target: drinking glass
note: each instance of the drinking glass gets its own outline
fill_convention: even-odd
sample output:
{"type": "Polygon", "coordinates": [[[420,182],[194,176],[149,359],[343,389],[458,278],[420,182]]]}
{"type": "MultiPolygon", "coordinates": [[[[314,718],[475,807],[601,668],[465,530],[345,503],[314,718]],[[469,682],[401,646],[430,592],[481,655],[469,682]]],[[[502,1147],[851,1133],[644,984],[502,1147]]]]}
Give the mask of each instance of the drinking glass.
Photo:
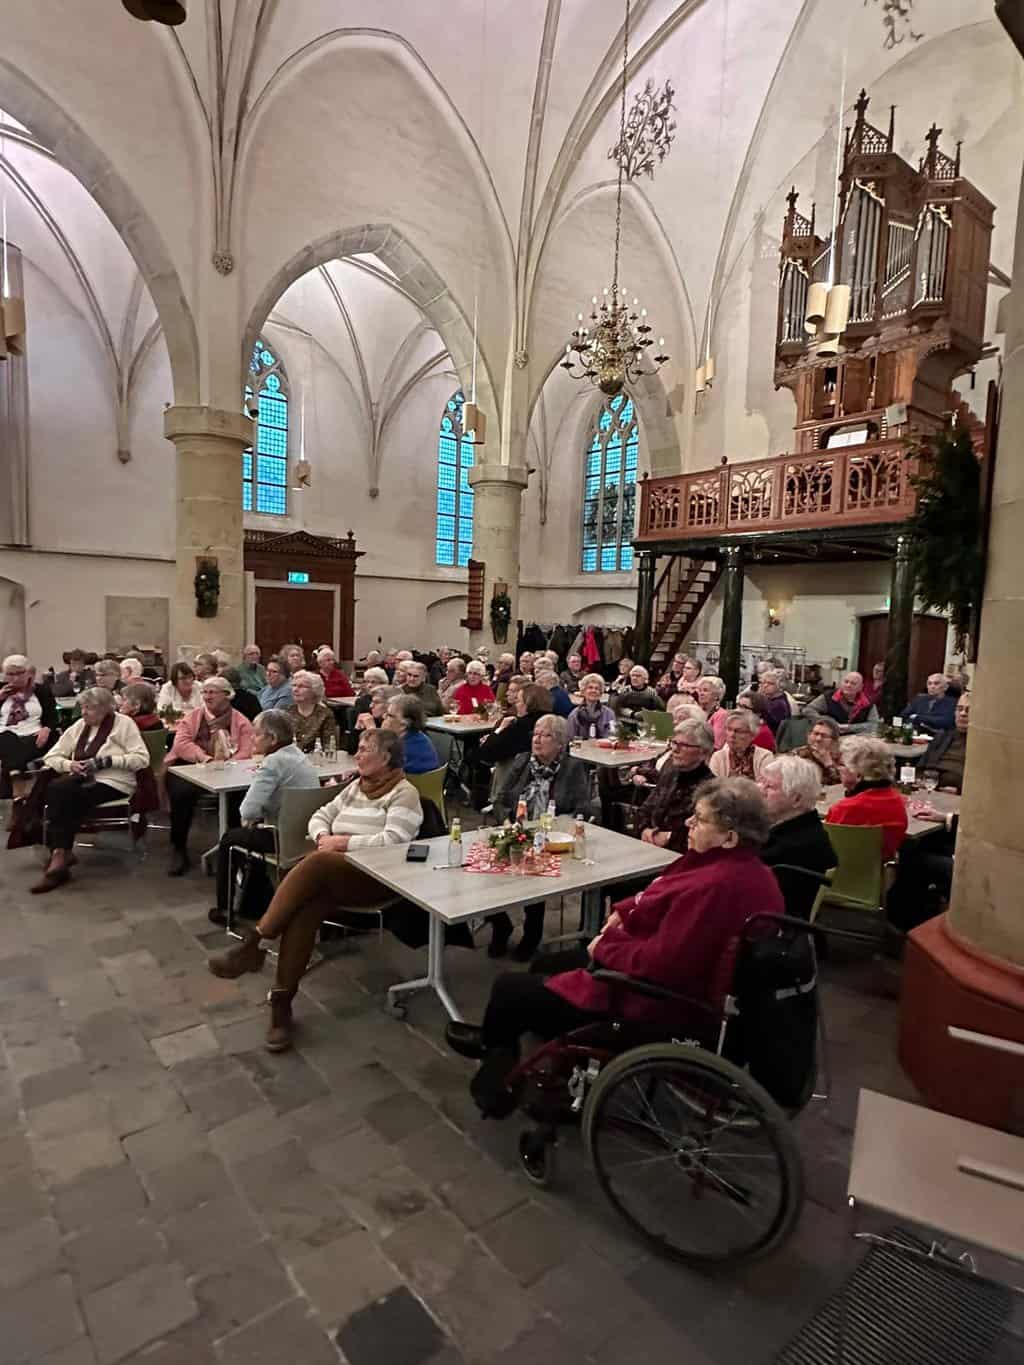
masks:
{"type": "Polygon", "coordinates": [[[336,735],[330,735],[327,740],[324,746],[324,753],[327,761],[333,763],[335,760],[337,752],[337,739],[336,735]]]}
{"type": "Polygon", "coordinates": [[[924,789],[929,792],[933,792],[938,788],[939,775],[938,771],[933,769],[927,769],[921,775],[921,783],[924,789]]]}

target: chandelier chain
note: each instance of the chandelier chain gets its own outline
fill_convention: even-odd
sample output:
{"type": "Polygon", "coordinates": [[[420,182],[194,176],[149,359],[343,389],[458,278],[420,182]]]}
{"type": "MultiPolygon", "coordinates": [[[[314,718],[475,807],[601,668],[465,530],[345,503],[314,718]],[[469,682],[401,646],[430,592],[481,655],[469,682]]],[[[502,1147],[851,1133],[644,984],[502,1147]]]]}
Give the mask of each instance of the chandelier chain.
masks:
{"type": "MultiPolygon", "coordinates": [[[[625,144],[627,87],[628,75],[628,61],[630,26],[631,0],[626,0],[626,6],[624,26],[623,57],[620,102],[620,122],[619,143],[620,147],[625,144]]],[[[624,171],[623,159],[620,155],[618,159],[615,236],[613,268],[613,295],[617,300],[618,292],[621,228],[623,179],[624,171]]]]}

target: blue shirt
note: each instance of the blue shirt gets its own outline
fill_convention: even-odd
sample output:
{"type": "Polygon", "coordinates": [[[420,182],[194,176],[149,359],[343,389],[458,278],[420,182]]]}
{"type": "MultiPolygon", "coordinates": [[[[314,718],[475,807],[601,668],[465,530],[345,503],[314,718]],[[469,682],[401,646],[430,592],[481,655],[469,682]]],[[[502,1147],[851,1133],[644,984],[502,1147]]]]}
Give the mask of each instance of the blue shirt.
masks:
{"type": "Polygon", "coordinates": [[[569,717],[575,708],[573,703],[567,691],[561,685],[550,689],[554,714],[565,718],[569,717]]]}
{"type": "Polygon", "coordinates": [[[901,718],[908,719],[913,715],[922,730],[934,732],[953,728],[955,724],[956,699],[948,694],[938,697],[933,697],[925,693],[914,697],[901,713],[901,718]]]}
{"type": "Polygon", "coordinates": [[[404,735],[405,773],[420,774],[435,770],[442,766],[437,753],[431,741],[424,731],[409,731],[404,735]]]}
{"type": "Polygon", "coordinates": [[[262,710],[279,709],[292,704],[293,699],[290,681],[286,680],[275,688],[268,683],[259,691],[258,698],[262,710]]]}
{"type": "Polygon", "coordinates": [[[264,757],[260,767],[256,772],[241,804],[240,814],[243,821],[261,820],[274,823],[279,813],[282,789],[286,787],[313,789],[320,785],[318,772],[293,742],[264,757]]]}

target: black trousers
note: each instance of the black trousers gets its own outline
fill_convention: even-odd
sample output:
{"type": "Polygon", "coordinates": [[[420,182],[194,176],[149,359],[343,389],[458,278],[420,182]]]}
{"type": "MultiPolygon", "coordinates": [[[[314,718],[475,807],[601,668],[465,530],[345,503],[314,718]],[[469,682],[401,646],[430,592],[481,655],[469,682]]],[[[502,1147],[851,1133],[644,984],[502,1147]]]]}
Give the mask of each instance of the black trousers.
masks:
{"type": "MultiPolygon", "coordinates": [[[[0,732],[0,797],[9,797],[11,793],[10,774],[16,771],[24,770],[31,761],[42,758],[49,747],[50,743],[42,747],[37,745],[35,734],[24,736],[20,736],[10,731],[0,732]]],[[[55,736],[51,736],[51,744],[55,736]]]]}
{"type": "Polygon", "coordinates": [[[896,927],[906,933],[942,911],[951,893],[955,838],[942,827],[920,837],[905,841],[900,850],[897,875],[889,892],[886,904],[888,920],[896,927]]]}
{"type": "Polygon", "coordinates": [[[58,849],[70,850],[80,826],[97,806],[112,800],[128,801],[124,793],[106,783],[90,781],[71,775],[54,778],[48,785],[46,795],[47,831],[47,843],[51,850],[58,849]]]}
{"type": "Polygon", "coordinates": [[[598,1013],[582,1010],[548,988],[545,977],[583,965],[588,961],[586,953],[581,951],[553,954],[546,960],[540,959],[538,970],[527,973],[504,973],[495,981],[483,1020],[482,1031],[484,1048],[518,1055],[519,1040],[524,1033],[533,1033],[547,1040],[604,1017],[598,1013]]]}
{"type": "MultiPolygon", "coordinates": [[[[524,907],[523,942],[534,946],[539,945],[543,936],[544,924],[545,902],[530,903],[524,907]]],[[[498,912],[487,917],[492,926],[493,934],[507,938],[511,935],[514,926],[510,916],[505,912],[498,912]]]]}
{"type": "MultiPolygon", "coordinates": [[[[187,851],[188,838],[195,809],[200,798],[208,793],[194,784],[175,776],[173,766],[167,771],[167,791],[170,808],[170,843],[175,850],[182,853],[187,851]]],[[[237,820],[239,807],[244,793],[231,793],[228,799],[231,819],[237,820]]]]}
{"type": "MultiPolygon", "coordinates": [[[[216,876],[217,896],[217,907],[223,911],[227,910],[230,888],[231,847],[237,847],[262,852],[272,852],[274,845],[274,838],[272,830],[262,825],[250,828],[240,827],[228,830],[221,838],[218,851],[216,876]]],[[[236,869],[242,860],[235,858],[234,862],[236,869]]]]}

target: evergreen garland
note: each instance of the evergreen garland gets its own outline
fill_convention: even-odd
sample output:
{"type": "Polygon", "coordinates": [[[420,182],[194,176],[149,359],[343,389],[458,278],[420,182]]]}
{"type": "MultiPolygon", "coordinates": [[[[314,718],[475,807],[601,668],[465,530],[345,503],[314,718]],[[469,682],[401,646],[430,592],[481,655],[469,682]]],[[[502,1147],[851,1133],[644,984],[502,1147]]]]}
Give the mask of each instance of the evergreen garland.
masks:
{"type": "Polygon", "coordinates": [[[948,612],[956,634],[956,650],[963,650],[965,639],[980,607],[984,575],[982,544],[981,467],[966,427],[949,428],[929,446],[915,452],[921,459],[920,472],[911,479],[918,492],[918,507],[908,529],[911,537],[910,563],[916,594],[925,607],[948,612]]]}

